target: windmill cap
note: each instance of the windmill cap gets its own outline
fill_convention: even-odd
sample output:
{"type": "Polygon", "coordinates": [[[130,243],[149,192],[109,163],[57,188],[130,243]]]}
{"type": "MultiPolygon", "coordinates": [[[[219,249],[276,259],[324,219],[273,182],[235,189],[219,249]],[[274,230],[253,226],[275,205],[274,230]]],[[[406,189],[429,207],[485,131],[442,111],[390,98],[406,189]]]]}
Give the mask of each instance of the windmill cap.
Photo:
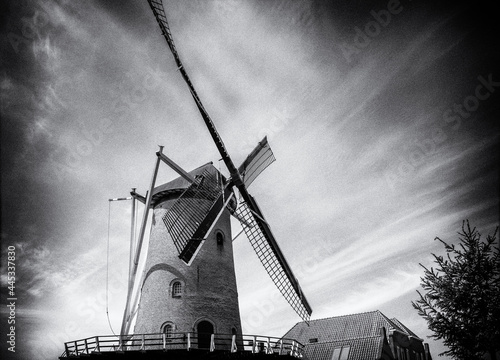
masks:
{"type": "MultiPolygon", "coordinates": [[[[179,177],[171,181],[164,184],[160,185],[153,189],[152,200],[152,208],[159,204],[174,197],[178,197],[182,192],[190,186],[190,182],[183,178],[179,176],[179,177]]],[[[213,174],[218,173],[218,170],[214,167],[212,162],[209,162],[189,172],[189,174],[193,177],[200,175],[205,171],[208,171],[213,174]]]]}

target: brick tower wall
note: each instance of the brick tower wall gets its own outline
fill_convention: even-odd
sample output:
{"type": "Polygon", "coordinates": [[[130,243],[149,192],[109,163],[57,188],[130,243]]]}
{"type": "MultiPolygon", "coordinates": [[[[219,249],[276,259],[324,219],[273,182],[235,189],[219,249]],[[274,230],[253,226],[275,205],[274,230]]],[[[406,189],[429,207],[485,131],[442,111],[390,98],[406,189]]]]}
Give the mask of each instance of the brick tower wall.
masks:
{"type": "Polygon", "coordinates": [[[225,210],[219,219],[189,267],[178,257],[178,253],[162,219],[166,212],[175,203],[176,198],[166,198],[154,206],[148,253],[143,278],[142,291],[134,333],[159,333],[167,323],[173,326],[173,332],[196,332],[198,322],[205,320],[213,324],[215,333],[224,334],[241,333],[241,326],[234,266],[229,212],[225,210]],[[182,294],[178,297],[173,297],[172,290],[172,284],[179,280],[182,285],[182,294]],[[217,243],[216,236],[217,232],[222,232],[224,240],[222,244],[217,243]]]}

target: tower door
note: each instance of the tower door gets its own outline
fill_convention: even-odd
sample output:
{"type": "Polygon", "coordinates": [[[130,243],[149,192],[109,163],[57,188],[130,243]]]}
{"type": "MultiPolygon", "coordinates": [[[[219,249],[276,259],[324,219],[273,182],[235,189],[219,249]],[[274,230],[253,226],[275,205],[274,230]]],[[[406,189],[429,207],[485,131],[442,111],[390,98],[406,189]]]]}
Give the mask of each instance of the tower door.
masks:
{"type": "Polygon", "coordinates": [[[198,341],[198,348],[203,349],[209,349],[210,347],[210,342],[211,336],[214,332],[214,328],[212,324],[210,322],[206,321],[202,321],[197,325],[198,341]]]}

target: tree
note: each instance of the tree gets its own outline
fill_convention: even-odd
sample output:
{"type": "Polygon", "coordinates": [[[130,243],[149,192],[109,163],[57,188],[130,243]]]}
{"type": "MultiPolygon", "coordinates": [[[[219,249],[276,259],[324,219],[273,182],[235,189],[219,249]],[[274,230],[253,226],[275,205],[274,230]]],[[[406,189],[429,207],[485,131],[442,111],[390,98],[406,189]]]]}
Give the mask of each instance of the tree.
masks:
{"type": "Polygon", "coordinates": [[[437,237],[434,239],[440,241],[444,245],[446,252],[446,257],[432,254],[437,265],[435,269],[426,267],[420,264],[424,269],[424,275],[421,279],[421,285],[426,294],[416,291],[421,298],[411,304],[427,322],[429,329],[435,333],[429,337],[442,340],[449,350],[438,355],[449,355],[456,359],[481,359],[487,353],[492,360],[497,360],[496,354],[500,349],[500,252],[496,240],[497,228],[493,235],[488,235],[486,241],[482,241],[480,233],[475,228],[471,229],[468,221],[464,221],[457,246],[449,244],[437,237]]]}

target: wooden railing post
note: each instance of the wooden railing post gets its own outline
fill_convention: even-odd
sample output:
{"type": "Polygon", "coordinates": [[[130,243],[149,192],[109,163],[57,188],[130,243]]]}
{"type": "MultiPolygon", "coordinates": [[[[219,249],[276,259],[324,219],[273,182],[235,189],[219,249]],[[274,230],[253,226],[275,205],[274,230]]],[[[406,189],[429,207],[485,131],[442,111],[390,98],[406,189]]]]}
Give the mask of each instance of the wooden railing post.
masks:
{"type": "Polygon", "coordinates": [[[119,337],[119,345],[117,351],[122,351],[123,346],[123,342],[121,334],[119,337]]]}
{"type": "Polygon", "coordinates": [[[68,345],[69,344],[65,343],[65,349],[66,357],[69,357],[70,353],[69,355],[69,350],[68,345]]]}
{"type": "Polygon", "coordinates": [[[140,350],[145,350],[145,334],[142,334],[141,339],[141,346],[140,350]]]}
{"type": "Polygon", "coordinates": [[[232,335],[231,352],[231,353],[235,353],[237,352],[236,335],[232,335]]]}
{"type": "Polygon", "coordinates": [[[190,332],[188,332],[187,335],[187,350],[188,352],[191,348],[191,339],[190,332]]]}
{"type": "Polygon", "coordinates": [[[96,346],[95,348],[97,352],[100,352],[99,339],[99,338],[97,335],[95,338],[96,346]]]}
{"type": "Polygon", "coordinates": [[[215,338],[214,334],[211,334],[210,343],[210,352],[213,352],[215,349],[215,338]]]}

